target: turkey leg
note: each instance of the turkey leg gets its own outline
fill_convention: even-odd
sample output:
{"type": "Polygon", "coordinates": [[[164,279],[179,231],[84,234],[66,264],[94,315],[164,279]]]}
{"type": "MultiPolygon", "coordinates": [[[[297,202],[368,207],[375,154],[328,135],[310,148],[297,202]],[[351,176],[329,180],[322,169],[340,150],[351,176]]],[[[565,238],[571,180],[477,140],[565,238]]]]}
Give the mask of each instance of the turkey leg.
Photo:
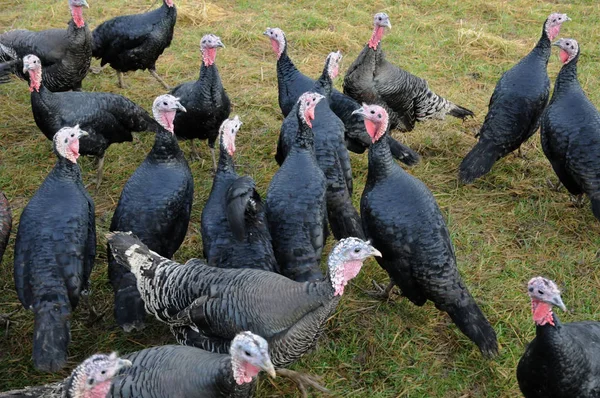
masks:
{"type": "Polygon", "coordinates": [[[310,386],[314,388],[323,393],[331,393],[328,389],[319,384],[319,378],[315,376],[309,374],[303,373],[298,372],[287,369],[277,369],[276,373],[280,376],[288,378],[295,382],[302,395],[303,398],[308,398],[307,386],[310,386]]]}
{"type": "Polygon", "coordinates": [[[126,86],[123,80],[123,73],[119,71],[117,71],[118,80],[118,84],[120,88],[126,88],[126,86]]]}
{"type": "Polygon", "coordinates": [[[108,64],[103,65],[105,66],[95,67],[91,67],[90,65],[89,71],[94,74],[98,74],[100,73],[110,65],[108,64]]]}
{"type": "Polygon", "coordinates": [[[391,295],[392,290],[395,285],[395,284],[392,280],[384,289],[383,285],[379,284],[374,279],[372,282],[376,290],[374,291],[367,291],[366,293],[370,296],[377,299],[382,300],[389,300],[391,295]]]}
{"type": "Polygon", "coordinates": [[[157,73],[155,69],[148,69],[148,70],[153,77],[167,90],[170,90],[170,88],[166,83],[157,73]]]}

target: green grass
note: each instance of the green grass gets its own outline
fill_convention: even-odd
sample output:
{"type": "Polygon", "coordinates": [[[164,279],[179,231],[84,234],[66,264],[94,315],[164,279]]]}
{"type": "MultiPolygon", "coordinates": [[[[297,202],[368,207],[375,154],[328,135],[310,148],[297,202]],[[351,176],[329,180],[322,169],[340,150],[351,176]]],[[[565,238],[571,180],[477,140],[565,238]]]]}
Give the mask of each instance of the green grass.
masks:
{"type": "MultiPolygon", "coordinates": [[[[273,158],[282,117],[278,108],[275,58],[263,33],[266,27],[280,26],[287,34],[290,56],[302,72],[317,77],[327,52],[340,49],[346,57],[344,71],[370,37],[373,12],[386,11],[394,26],[382,43],[390,60],[427,80],[436,92],[476,112],[476,118],[463,123],[457,120],[422,123],[411,133],[396,136],[422,154],[422,163],[408,171],[425,182],[434,193],[448,221],[461,273],[497,332],[501,353],[494,361],[483,360],[475,346],[441,313],[430,304],[418,309],[403,298],[384,303],[371,300],[363,291],[370,288],[371,278],[386,283],[387,276],[374,261],[369,261],[357,279],[352,282],[316,350],[293,367],[323,376],[326,385],[339,397],[518,397],[515,367],[526,345],[535,334],[524,286],[530,277],[541,274],[555,279],[564,290],[563,297],[570,313],[559,315],[563,321],[600,319],[597,267],[600,229],[589,208],[573,208],[565,191],[549,191],[545,179],[557,180],[541,150],[537,133],[523,148],[527,160],[510,155],[497,163],[490,174],[469,187],[456,184],[457,165],[473,144],[498,77],[533,47],[541,32],[541,25],[550,12],[566,12],[574,20],[565,24],[561,35],[581,40],[580,81],[593,102],[600,105],[598,54],[599,50],[600,5],[590,1],[565,2],[454,0],[377,1],[361,4],[351,0],[286,2],[257,0],[208,2],[176,0],[180,12],[174,40],[158,62],[158,72],[171,85],[197,78],[199,67],[199,39],[208,32],[218,34],[227,47],[218,53],[217,64],[233,105],[233,114],[239,114],[244,123],[236,145],[240,172],[251,174],[263,195],[277,166],[273,158]]],[[[104,181],[98,192],[92,192],[97,211],[98,255],[92,278],[94,303],[108,313],[101,321],[89,326],[85,309],[77,309],[73,316],[69,366],[59,374],[47,375],[34,370],[31,363],[32,315],[23,310],[13,316],[15,323],[0,328],[0,390],[57,380],[91,353],[115,350],[124,353],[173,341],[166,327],[154,320],[145,331],[126,335],[116,326],[112,316],[112,295],[106,274],[105,234],[125,181],[146,156],[154,137],[141,133],[139,141],[110,147],[106,156],[104,181]]],[[[32,118],[26,84],[17,81],[0,87],[0,186],[12,203],[16,223],[20,213],[56,160],[49,142],[38,130],[32,118]]],[[[0,29],[64,27],[69,18],[65,0],[24,0],[0,11],[0,29]]],[[[83,83],[84,90],[122,93],[148,109],[162,88],[146,71],[126,74],[127,89],[119,90],[115,72],[109,69],[98,75],[90,75],[83,83]]],[[[200,215],[212,184],[210,155],[203,144],[203,161],[190,163],[195,179],[195,199],[189,233],[175,259],[183,261],[201,254],[200,215]]],[[[84,15],[92,28],[113,15],[146,11],[157,5],[141,0],[104,0],[91,3],[84,15]]],[[[0,272],[0,314],[20,309],[12,278],[14,233],[0,272]]],[[[261,380],[258,397],[299,396],[291,382],[261,380]]],[[[366,176],[367,156],[352,155],[356,192],[354,200],[357,206],[366,176]]],[[[94,176],[90,159],[80,159],[86,183],[94,176]]],[[[561,65],[554,54],[548,68],[552,81],[561,65]]],[[[189,153],[189,143],[183,143],[184,152],[189,153]]]]}

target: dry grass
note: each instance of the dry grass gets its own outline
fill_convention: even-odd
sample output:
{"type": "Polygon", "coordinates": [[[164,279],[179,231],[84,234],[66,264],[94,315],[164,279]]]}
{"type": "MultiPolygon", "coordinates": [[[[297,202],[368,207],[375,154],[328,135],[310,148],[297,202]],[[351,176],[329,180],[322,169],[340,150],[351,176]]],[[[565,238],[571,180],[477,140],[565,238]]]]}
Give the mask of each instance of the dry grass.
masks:
{"type": "MultiPolygon", "coordinates": [[[[370,35],[371,14],[382,9],[390,15],[394,28],[382,42],[390,60],[427,80],[437,92],[475,111],[478,117],[463,124],[456,120],[420,124],[414,132],[399,137],[424,156],[420,164],[409,171],[429,185],[447,217],[461,272],[498,334],[501,351],[496,360],[484,361],[477,350],[432,304],[419,309],[401,298],[387,303],[373,302],[363,293],[372,278],[385,282],[386,274],[370,261],[348,291],[315,351],[294,366],[323,376],[329,389],[343,397],[513,397],[519,395],[515,374],[516,363],[534,332],[524,285],[531,276],[542,274],[554,279],[564,288],[564,300],[571,311],[560,315],[564,321],[600,319],[598,268],[599,227],[588,208],[573,208],[566,193],[549,191],[545,179],[556,179],[541,151],[538,134],[524,145],[525,160],[511,155],[496,164],[491,174],[470,186],[458,186],[455,176],[459,162],[475,141],[474,134],[485,116],[488,100],[501,73],[525,55],[538,39],[543,19],[552,11],[567,12],[574,20],[564,25],[563,34],[581,40],[580,81],[593,102],[600,104],[598,50],[600,6],[590,1],[559,1],[407,0],[402,2],[377,0],[361,6],[354,1],[274,1],[252,0],[219,2],[176,0],[180,16],[173,44],[158,61],[158,72],[172,85],[197,78],[199,66],[198,40],[209,31],[220,36],[227,47],[218,53],[217,64],[234,107],[244,122],[238,141],[238,162],[244,165],[240,172],[252,174],[263,194],[277,166],[273,158],[281,117],[277,102],[275,59],[262,33],[267,26],[279,26],[287,33],[291,57],[303,72],[316,77],[329,50],[341,49],[349,66],[370,35]]],[[[154,137],[142,134],[138,142],[110,147],[106,157],[105,178],[100,190],[92,193],[97,208],[98,256],[93,276],[93,300],[108,313],[101,321],[89,326],[84,309],[78,309],[73,316],[70,368],[93,352],[116,350],[127,352],[172,341],[167,328],[155,321],[145,331],[126,335],[117,328],[112,317],[112,296],[106,275],[105,233],[125,181],[147,154],[154,137]]],[[[12,202],[15,220],[55,162],[49,144],[33,123],[26,84],[17,81],[0,87],[0,186],[12,202]]],[[[21,310],[8,331],[0,325],[0,390],[54,380],[67,374],[47,375],[34,371],[31,362],[32,315],[21,310]]],[[[64,26],[69,17],[64,0],[22,0],[0,10],[0,29],[17,28],[41,29],[64,26]]],[[[120,92],[148,109],[162,89],[146,71],[126,75],[129,89],[117,89],[115,71],[107,70],[84,80],[84,90],[120,92]]],[[[189,233],[176,258],[182,261],[201,254],[200,213],[211,187],[209,152],[203,151],[204,161],[191,163],[195,179],[195,200],[189,233]]],[[[140,0],[104,0],[93,2],[85,14],[91,27],[112,16],[148,10],[158,4],[140,0]]],[[[9,313],[20,307],[12,281],[14,234],[0,270],[0,313],[9,313]]],[[[258,396],[297,396],[294,386],[285,381],[261,381],[258,396]]],[[[357,205],[366,175],[366,156],[352,155],[356,192],[357,205]]],[[[80,160],[86,181],[92,177],[91,161],[80,160]]],[[[548,67],[552,81],[560,66],[554,55],[548,67]]]]}

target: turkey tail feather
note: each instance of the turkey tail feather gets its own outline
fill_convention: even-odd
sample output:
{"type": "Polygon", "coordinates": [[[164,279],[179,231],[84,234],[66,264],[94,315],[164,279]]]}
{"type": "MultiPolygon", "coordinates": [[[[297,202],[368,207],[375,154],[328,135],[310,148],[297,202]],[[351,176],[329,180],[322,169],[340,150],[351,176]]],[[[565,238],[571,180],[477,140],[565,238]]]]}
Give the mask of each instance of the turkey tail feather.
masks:
{"type": "Polygon", "coordinates": [[[0,64],[0,84],[2,84],[10,82],[11,80],[10,76],[15,73],[16,69],[16,67],[18,67],[19,60],[15,60],[13,61],[5,62],[0,64]]]}
{"type": "Polygon", "coordinates": [[[500,157],[499,151],[492,141],[480,140],[464,158],[459,167],[459,178],[461,182],[466,184],[471,183],[476,179],[488,173],[494,164],[500,157]]]}
{"type": "Polygon", "coordinates": [[[34,326],[33,357],[34,367],[39,370],[54,373],[64,367],[67,361],[67,348],[70,342],[70,321],[71,309],[67,298],[65,297],[59,302],[44,302],[34,309],[34,326]]]}
{"type": "Polygon", "coordinates": [[[480,309],[474,301],[471,296],[466,305],[458,306],[452,305],[447,312],[458,328],[478,346],[482,354],[486,357],[491,358],[497,355],[498,351],[498,346],[496,334],[494,330],[480,309]]]}
{"type": "Polygon", "coordinates": [[[420,156],[413,150],[409,147],[403,144],[396,140],[388,134],[387,135],[390,147],[391,152],[393,157],[403,163],[409,166],[416,165],[420,160],[420,156]]]}
{"type": "Polygon", "coordinates": [[[448,113],[450,115],[454,117],[459,118],[463,120],[468,117],[474,117],[474,113],[470,110],[461,106],[454,104],[453,105],[453,106],[448,113]]]}

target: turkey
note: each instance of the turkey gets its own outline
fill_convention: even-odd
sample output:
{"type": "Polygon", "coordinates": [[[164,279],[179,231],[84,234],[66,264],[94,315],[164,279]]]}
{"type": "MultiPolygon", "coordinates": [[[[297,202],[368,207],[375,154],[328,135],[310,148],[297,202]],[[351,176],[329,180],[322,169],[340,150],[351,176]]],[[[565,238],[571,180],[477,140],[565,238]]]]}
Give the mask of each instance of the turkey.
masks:
{"type": "Polygon", "coordinates": [[[592,321],[578,322],[562,324],[552,310],[554,305],[566,312],[566,308],[561,298],[559,289],[553,281],[540,277],[535,277],[528,282],[528,291],[531,301],[533,320],[536,325],[536,336],[528,345],[517,366],[517,378],[520,389],[526,398],[540,398],[544,397],[563,398],[596,398],[600,396],[600,323],[592,321]]]}
{"type": "Polygon", "coordinates": [[[88,25],[84,22],[82,8],[88,6],[86,0],[69,0],[72,17],[68,24],[67,30],[53,29],[36,32],[22,29],[8,31],[0,35],[0,62],[6,62],[0,65],[0,82],[7,82],[6,75],[12,73],[24,79],[30,79],[23,69],[23,57],[29,54],[36,54],[41,60],[46,72],[43,78],[43,85],[49,90],[55,92],[81,89],[81,82],[86,76],[91,63],[92,51],[92,37],[88,25]]]}
{"type": "Polygon", "coordinates": [[[67,348],[70,341],[70,317],[80,298],[88,288],[96,251],[96,237],[94,203],[83,186],[79,167],[76,162],[79,155],[79,137],[87,133],[77,126],[63,128],[54,135],[54,148],[59,160],[25,208],[20,217],[14,252],[14,279],[18,297],[24,308],[33,310],[34,317],[33,361],[36,369],[54,373],[65,365],[67,358],[67,348]]]}
{"type": "Polygon", "coordinates": [[[541,118],[541,139],[543,151],[551,164],[560,181],[572,195],[580,195],[585,192],[591,200],[593,215],[600,221],[600,162],[598,157],[600,153],[600,114],[581,88],[577,76],[577,65],[579,57],[580,47],[575,39],[560,39],[554,44],[560,47],[560,58],[564,64],[557,77],[552,98],[541,118]]]}
{"type": "MultiPolygon", "coordinates": [[[[359,272],[365,258],[381,254],[368,243],[356,238],[348,238],[339,242],[331,252],[328,262],[328,276],[324,280],[313,282],[295,282],[279,274],[251,269],[226,269],[207,266],[202,260],[193,259],[182,265],[153,253],[133,235],[119,232],[107,234],[110,247],[117,261],[130,268],[137,278],[137,285],[146,304],[147,311],[170,325],[179,342],[215,352],[226,353],[229,349],[231,340],[242,331],[248,330],[265,338],[269,345],[269,355],[275,367],[284,367],[294,362],[314,346],[322,333],[326,322],[337,306],[346,286],[359,272]]],[[[291,376],[290,371],[284,369],[276,371],[281,375],[291,376]]]]}
{"type": "Polygon", "coordinates": [[[361,212],[364,231],[375,247],[382,252],[382,257],[376,260],[389,275],[392,281],[383,293],[387,297],[395,284],[399,286],[403,295],[416,305],[421,306],[428,300],[432,301],[439,310],[447,312],[460,330],[478,346],[483,355],[490,357],[496,355],[498,347],[495,332],[467,289],[458,272],[454,250],[446,224],[433,195],[421,181],[410,175],[393,161],[387,140],[382,138],[388,133],[388,115],[384,108],[377,105],[365,105],[356,113],[364,116],[367,130],[372,138],[373,143],[369,151],[369,161],[367,181],[361,199],[361,212]]]}
{"type": "MultiPolygon", "coordinates": [[[[364,238],[359,215],[352,203],[351,197],[353,186],[352,173],[349,154],[344,139],[344,125],[330,108],[329,103],[332,87],[332,79],[337,76],[341,54],[337,52],[332,52],[328,56],[320,79],[316,82],[311,90],[324,96],[315,109],[315,118],[312,128],[314,135],[314,144],[317,161],[326,178],[327,184],[326,205],[329,223],[334,236],[338,240],[350,236],[364,238]]],[[[294,141],[299,127],[297,112],[297,104],[284,120],[281,130],[276,155],[277,163],[282,164],[294,141]]]]}
{"type": "Polygon", "coordinates": [[[323,278],[319,267],[322,250],[326,240],[325,232],[327,211],[326,206],[327,184],[326,178],[315,157],[314,135],[312,129],[312,122],[315,118],[315,108],[324,97],[317,93],[307,92],[299,98],[295,111],[298,126],[293,143],[279,170],[273,176],[266,194],[266,210],[275,256],[282,274],[296,281],[313,281],[323,278]]]}
{"type": "Polygon", "coordinates": [[[109,65],[117,71],[119,86],[124,89],[123,72],[147,69],[150,73],[167,91],[170,87],[156,72],[156,61],[164,51],[171,43],[177,16],[177,10],[172,0],[163,0],[163,5],[159,8],[149,12],[139,14],[119,16],[104,22],[93,30],[92,54],[94,58],[101,59],[101,66],[109,65]]]}
{"type": "MultiPolygon", "coordinates": [[[[278,28],[267,28],[264,34],[269,37],[274,51],[277,57],[277,67],[279,98],[279,104],[284,117],[288,116],[300,96],[304,93],[313,89],[315,81],[299,72],[287,54],[287,41],[283,31],[278,28]]],[[[351,113],[360,107],[359,103],[333,88],[329,104],[332,111],[344,122],[346,144],[348,149],[356,153],[363,153],[370,144],[370,139],[364,128],[364,124],[361,118],[351,113]]],[[[419,162],[419,155],[408,147],[389,136],[390,143],[394,157],[408,165],[413,165],[419,162]]]]}
{"type": "Polygon", "coordinates": [[[374,16],[374,30],[371,38],[349,69],[344,79],[344,93],[360,102],[376,103],[384,107],[388,112],[392,128],[399,127],[404,130],[409,131],[413,130],[415,123],[431,119],[444,119],[447,114],[464,120],[467,116],[474,116],[473,112],[453,103],[431,91],[426,80],[418,77],[388,62],[382,49],[380,43],[386,27],[392,28],[388,15],[384,13],[379,13],[374,16]]]}
{"type": "Polygon", "coordinates": [[[0,191],[0,265],[2,260],[5,250],[7,246],[12,226],[12,215],[10,205],[4,193],[0,191]]]}
{"type": "Polygon", "coordinates": [[[207,352],[198,348],[170,345],[148,348],[124,357],[132,362],[132,366],[122,370],[120,375],[115,378],[107,398],[217,398],[243,398],[252,397],[256,388],[256,378],[261,369],[274,378],[276,373],[269,356],[267,342],[261,337],[246,331],[238,334],[233,338],[228,354],[207,352]]]}
{"type": "Polygon", "coordinates": [[[497,84],[489,102],[487,114],[478,135],[480,139],[462,161],[459,168],[459,180],[464,183],[470,183],[489,172],[496,161],[519,148],[521,144],[530,138],[538,128],[541,116],[548,100],[550,89],[550,83],[547,72],[547,65],[551,52],[551,41],[559,34],[562,23],[570,19],[567,15],[554,13],[550,15],[544,23],[541,37],[533,50],[518,63],[503,74],[497,84]]]}
{"type": "Polygon", "coordinates": [[[113,143],[129,142],[133,140],[131,132],[160,131],[160,125],[142,108],[123,96],[109,93],[91,92],[75,92],[53,93],[43,85],[42,76],[42,67],[38,57],[30,54],[23,58],[24,70],[28,72],[30,76],[31,105],[35,122],[42,132],[48,139],[52,139],[54,132],[65,126],[78,124],[89,134],[81,139],[80,146],[80,155],[95,155],[98,162],[97,168],[96,185],[98,189],[102,179],[105,150],[113,143]]]}
{"type": "Polygon", "coordinates": [[[201,39],[200,47],[202,55],[202,63],[200,69],[200,75],[197,81],[184,83],[174,88],[170,93],[180,98],[182,103],[188,111],[187,113],[177,113],[175,120],[175,134],[181,139],[190,139],[193,157],[200,158],[194,145],[194,139],[208,140],[208,145],[211,152],[214,171],[217,167],[214,147],[221,123],[229,117],[231,109],[230,101],[225,91],[215,62],[217,48],[224,46],[219,37],[209,33],[201,39]]]}
{"type": "MultiPolygon", "coordinates": [[[[194,185],[192,173],[173,133],[173,120],[177,110],[186,111],[176,97],[166,94],[156,98],[153,104],[153,112],[156,119],[163,127],[156,135],[155,142],[150,153],[125,184],[111,222],[110,231],[132,231],[155,252],[170,259],[184,241],[190,219],[194,189],[194,185]]],[[[136,287],[135,277],[113,259],[108,248],[108,273],[115,295],[114,315],[117,322],[126,332],[136,329],[141,330],[144,326],[145,309],[144,304],[136,287]]]]}
{"type": "Polygon", "coordinates": [[[105,398],[110,388],[113,378],[118,374],[120,370],[131,365],[130,361],[125,359],[119,358],[115,352],[109,355],[101,354],[96,354],[88,358],[74,369],[70,376],[62,381],[42,386],[28,387],[21,390],[16,390],[5,392],[0,392],[0,398],[105,398]]]}
{"type": "Polygon", "coordinates": [[[266,271],[278,272],[278,268],[274,254],[264,208],[253,179],[248,176],[241,177],[236,173],[233,158],[236,149],[235,144],[236,136],[242,123],[237,115],[232,119],[226,119],[220,127],[220,153],[217,171],[214,177],[211,191],[202,212],[201,223],[201,230],[204,255],[209,265],[225,268],[249,268],[262,269],[266,271]]]}

